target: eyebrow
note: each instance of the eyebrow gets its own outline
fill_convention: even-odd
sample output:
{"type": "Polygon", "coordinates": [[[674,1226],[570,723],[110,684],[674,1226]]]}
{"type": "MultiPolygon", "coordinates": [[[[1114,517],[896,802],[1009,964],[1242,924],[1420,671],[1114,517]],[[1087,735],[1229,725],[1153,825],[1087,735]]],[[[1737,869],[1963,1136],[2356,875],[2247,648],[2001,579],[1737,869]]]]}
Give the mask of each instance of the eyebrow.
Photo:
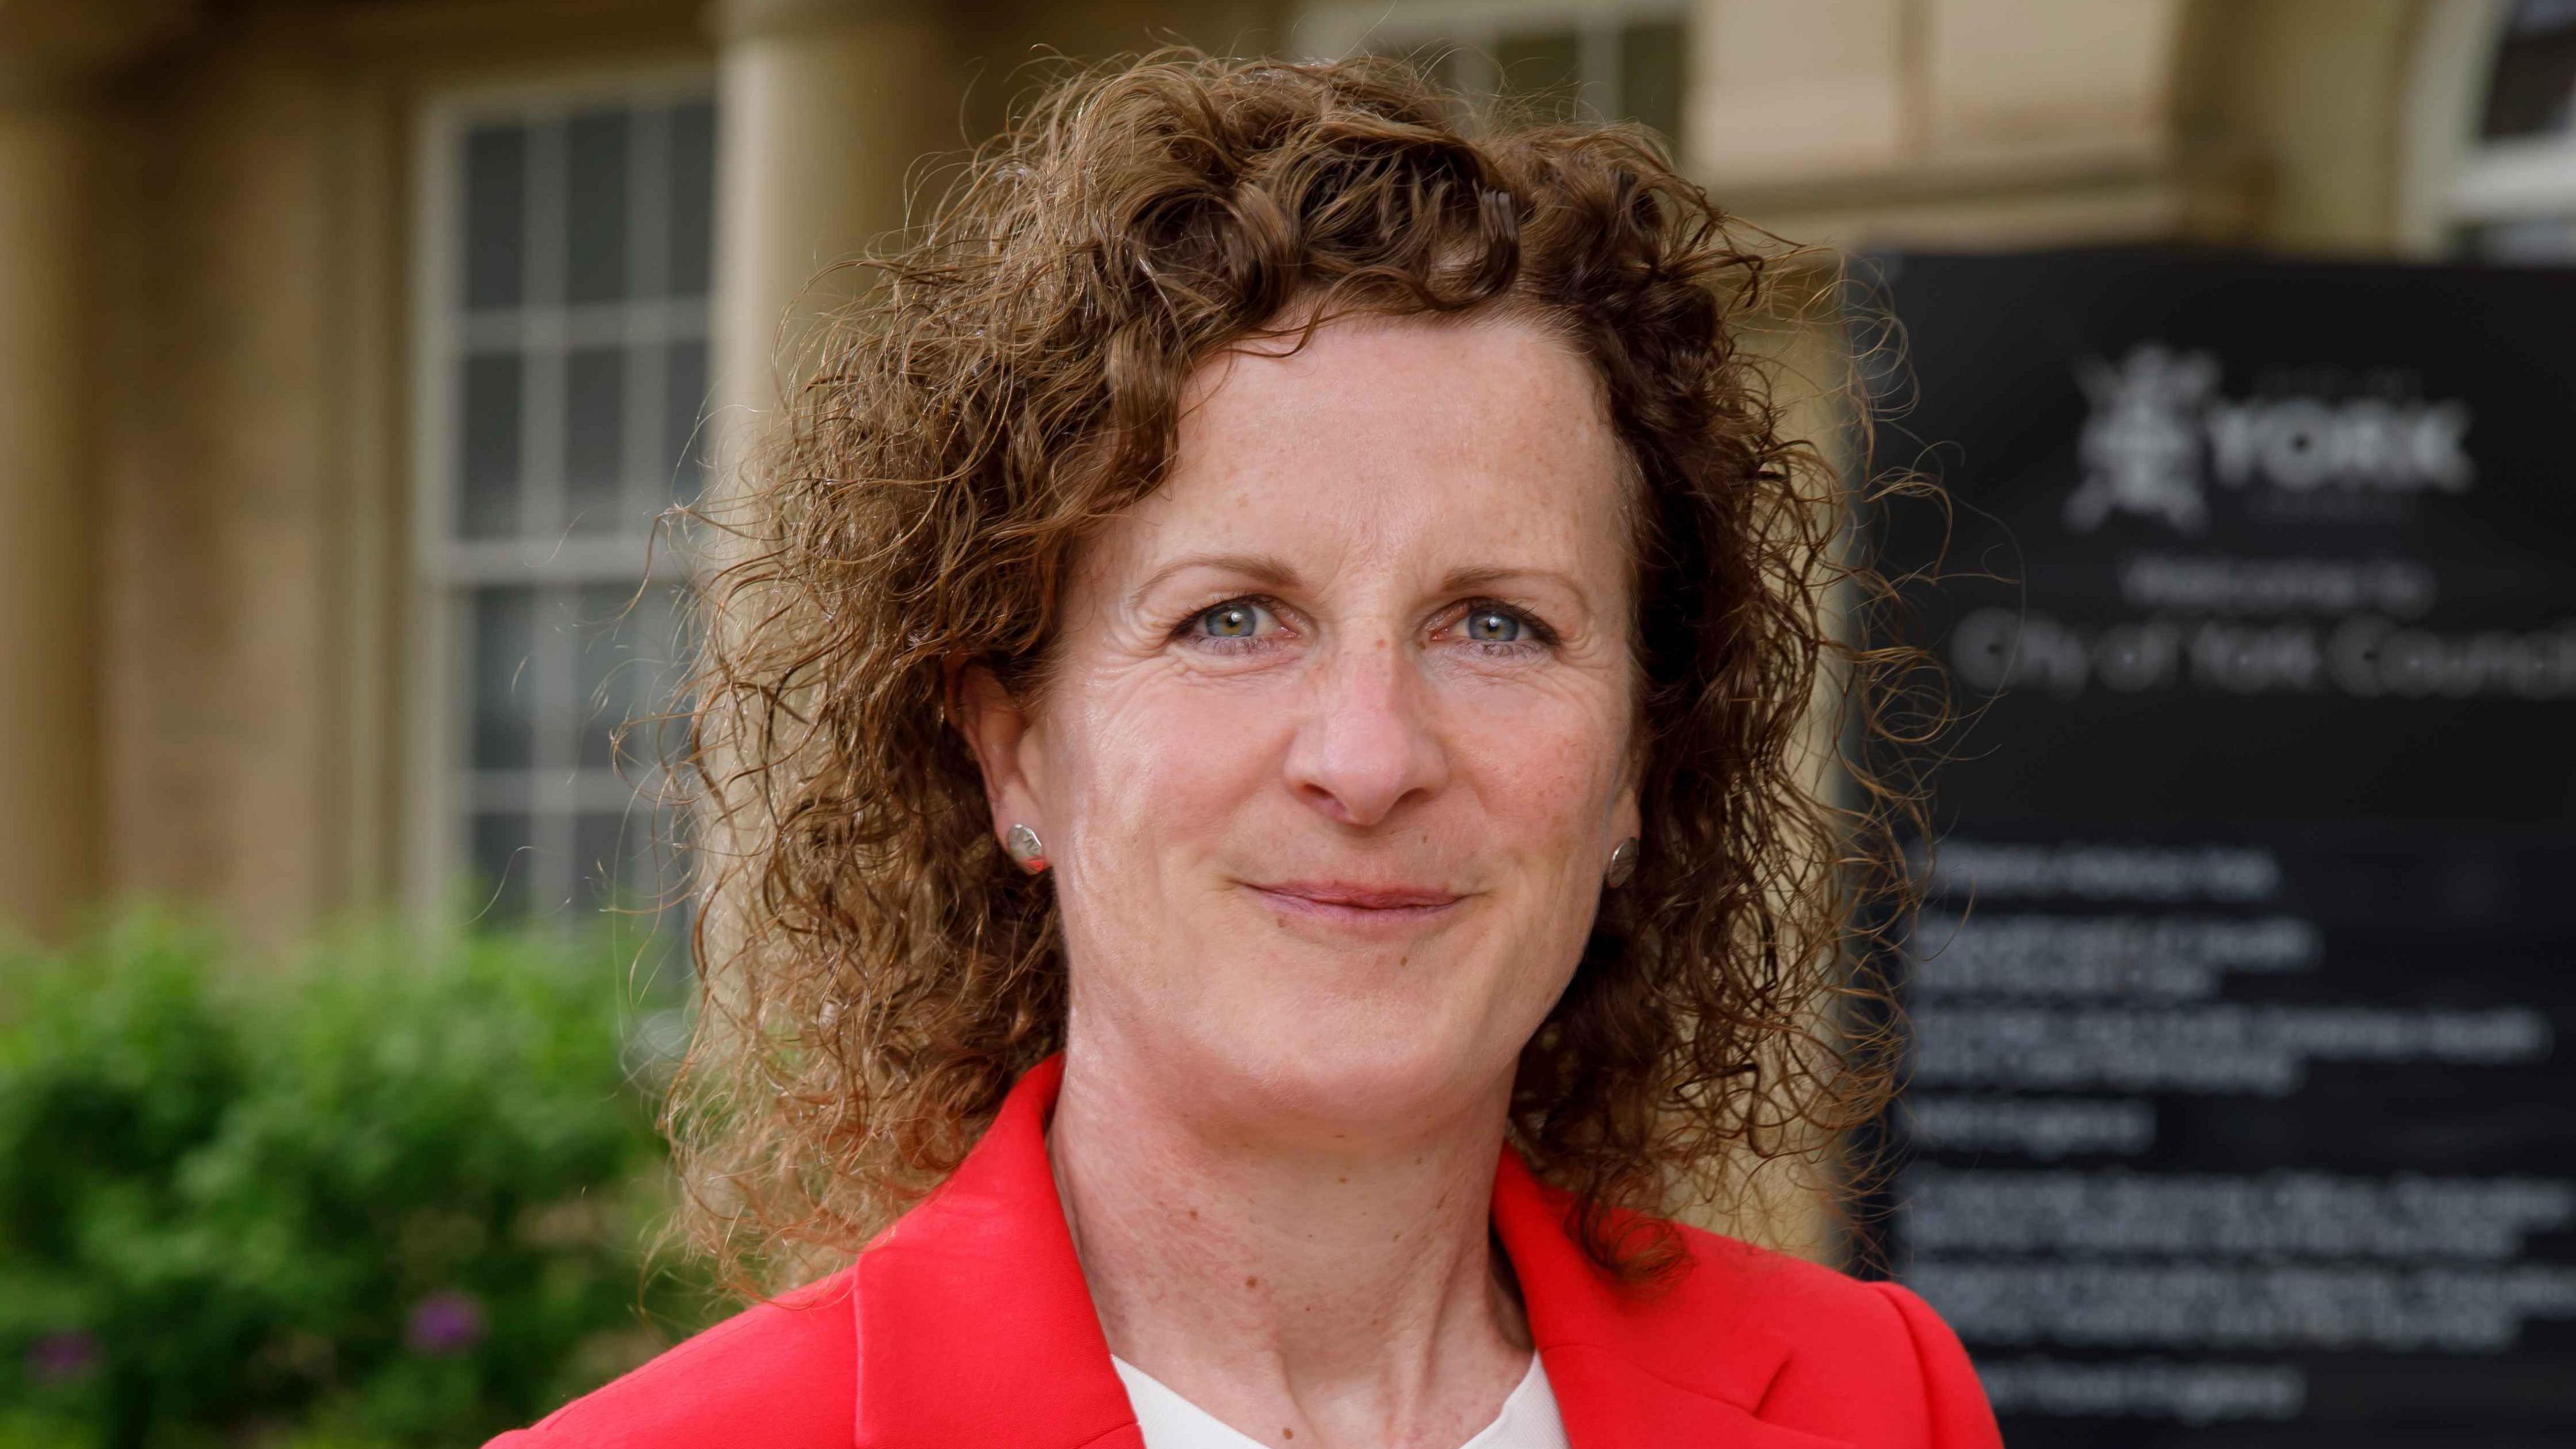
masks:
{"type": "Polygon", "coordinates": [[[1128,597],[1131,605],[1141,601],[1172,576],[1194,568],[1208,568],[1249,578],[1260,587],[1290,591],[1298,587],[1300,578],[1293,566],[1274,555],[1255,553],[1192,553],[1175,558],[1156,570],[1138,585],[1128,597]]]}
{"type": "MultiPolygon", "coordinates": [[[[1137,605],[1171,577],[1194,568],[1207,568],[1244,577],[1263,588],[1295,592],[1302,580],[1293,566],[1275,555],[1256,553],[1191,553],[1172,559],[1143,580],[1129,595],[1130,606],[1137,605]]],[[[1558,571],[1544,568],[1486,565],[1456,569],[1445,577],[1441,591],[1456,594],[1515,579],[1539,579],[1557,584],[1588,605],[1588,594],[1573,578],[1558,571]]]]}
{"type": "Polygon", "coordinates": [[[1454,570],[1444,580],[1443,591],[1453,593],[1475,589],[1496,583],[1519,579],[1545,580],[1562,587],[1579,599],[1588,599],[1584,589],[1570,576],[1555,570],[1543,568],[1506,566],[1478,566],[1454,570]]]}

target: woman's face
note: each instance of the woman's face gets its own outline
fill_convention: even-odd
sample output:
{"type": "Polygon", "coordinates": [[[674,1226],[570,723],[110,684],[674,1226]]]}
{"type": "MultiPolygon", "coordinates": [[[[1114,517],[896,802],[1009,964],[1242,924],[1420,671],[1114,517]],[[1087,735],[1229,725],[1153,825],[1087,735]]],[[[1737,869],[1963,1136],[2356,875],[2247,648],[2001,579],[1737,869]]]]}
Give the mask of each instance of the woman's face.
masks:
{"type": "Polygon", "coordinates": [[[1591,369],[1563,344],[1522,323],[1336,322],[1291,356],[1280,343],[1212,363],[1191,383],[1168,485],[1108,525],[1078,551],[1053,682],[1027,715],[980,677],[969,710],[1000,832],[1025,821],[1042,836],[1061,908],[1071,971],[1071,1047],[1211,1113],[1333,1135],[1373,1121],[1414,1126],[1493,1102],[1571,974],[1593,923],[1610,851],[1639,828],[1632,761],[1631,567],[1625,466],[1591,369]]]}

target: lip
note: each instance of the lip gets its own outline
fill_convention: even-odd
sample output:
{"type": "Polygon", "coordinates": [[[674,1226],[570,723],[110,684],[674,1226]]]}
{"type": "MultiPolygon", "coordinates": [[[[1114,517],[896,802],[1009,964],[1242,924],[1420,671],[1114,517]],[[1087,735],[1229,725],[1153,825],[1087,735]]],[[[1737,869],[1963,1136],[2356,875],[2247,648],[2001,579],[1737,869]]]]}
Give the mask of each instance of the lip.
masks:
{"type": "Polygon", "coordinates": [[[1347,927],[1384,929],[1410,926],[1438,918],[1467,898],[1458,892],[1427,886],[1370,884],[1344,881],[1303,880],[1260,883],[1246,882],[1247,887],[1276,908],[1289,913],[1347,927]]]}

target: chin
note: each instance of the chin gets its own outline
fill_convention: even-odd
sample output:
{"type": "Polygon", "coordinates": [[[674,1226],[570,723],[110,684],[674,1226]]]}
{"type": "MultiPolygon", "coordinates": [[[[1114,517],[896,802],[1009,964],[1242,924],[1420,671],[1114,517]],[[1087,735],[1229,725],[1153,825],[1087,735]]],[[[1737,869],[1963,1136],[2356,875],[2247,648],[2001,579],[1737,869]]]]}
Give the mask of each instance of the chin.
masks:
{"type": "Polygon", "coordinates": [[[1396,1010],[1395,1004],[1340,1001],[1251,1013],[1246,1027],[1205,1043],[1235,1090],[1224,1093],[1245,1111],[1267,1117],[1270,1130],[1336,1139],[1358,1134],[1402,1136],[1476,1108],[1516,1061],[1522,1042],[1484,1040],[1451,1013],[1396,1010]]]}
{"type": "Polygon", "coordinates": [[[1096,1003],[1105,1045],[1155,1081],[1155,1091],[1216,1130],[1316,1145],[1411,1138],[1469,1114],[1493,1112],[1508,1093],[1514,1067],[1572,968],[1549,970],[1540,954],[1550,945],[1522,922],[1478,919],[1400,939],[1349,940],[1344,933],[1222,919],[1181,940],[1139,941],[1088,953],[1097,961],[1156,960],[1154,973],[1101,973],[1077,984],[1077,1014],[1086,999],[1096,1003]],[[1165,974],[1173,960],[1220,963],[1210,972],[1165,974]]]}

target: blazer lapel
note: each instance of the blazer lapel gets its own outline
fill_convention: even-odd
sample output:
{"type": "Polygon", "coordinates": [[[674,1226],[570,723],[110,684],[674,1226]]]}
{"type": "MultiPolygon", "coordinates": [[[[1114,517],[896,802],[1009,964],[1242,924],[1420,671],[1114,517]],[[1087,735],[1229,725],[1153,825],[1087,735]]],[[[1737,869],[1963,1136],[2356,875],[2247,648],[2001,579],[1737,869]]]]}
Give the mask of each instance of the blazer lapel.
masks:
{"type": "Polygon", "coordinates": [[[1747,1407],[1654,1377],[1624,1357],[1590,1344],[1542,1344],[1541,1351],[1571,1449],[1851,1449],[1847,1444],[1761,1420],[1747,1407]]]}
{"type": "Polygon", "coordinates": [[[1746,1449],[1849,1449],[1839,1442],[1763,1421],[1758,1415],[1765,1394],[1790,1357],[1789,1348],[1744,1309],[1744,1267],[1707,1253],[1681,1281],[1640,1292],[1619,1288],[1590,1262],[1567,1228],[1568,1196],[1540,1184],[1513,1150],[1502,1152],[1494,1193],[1493,1223],[1522,1288],[1534,1341],[1541,1355],[1573,1449],[1657,1449],[1711,1446],[1746,1449]]]}
{"type": "Polygon", "coordinates": [[[1115,1371],[1067,1229],[1044,1146],[1044,1128],[1062,1076],[1060,1056],[1033,1068],[1015,1085],[993,1123],[954,1175],[860,1255],[855,1299],[858,1322],[856,1444],[870,1449],[1143,1449],[1134,1414],[1115,1371]]]}

